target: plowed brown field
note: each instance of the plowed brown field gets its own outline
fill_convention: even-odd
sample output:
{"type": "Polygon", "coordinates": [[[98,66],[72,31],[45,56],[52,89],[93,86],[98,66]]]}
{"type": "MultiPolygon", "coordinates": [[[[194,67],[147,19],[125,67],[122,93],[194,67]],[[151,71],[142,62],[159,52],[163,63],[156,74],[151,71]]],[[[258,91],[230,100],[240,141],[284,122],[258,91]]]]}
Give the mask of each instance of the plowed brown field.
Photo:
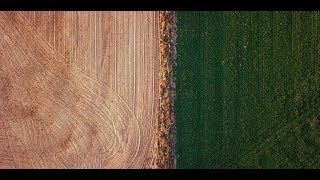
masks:
{"type": "Polygon", "coordinates": [[[159,95],[158,91],[159,57],[159,31],[158,12],[0,12],[0,163],[0,168],[156,168],[157,151],[157,111],[159,95]]]}

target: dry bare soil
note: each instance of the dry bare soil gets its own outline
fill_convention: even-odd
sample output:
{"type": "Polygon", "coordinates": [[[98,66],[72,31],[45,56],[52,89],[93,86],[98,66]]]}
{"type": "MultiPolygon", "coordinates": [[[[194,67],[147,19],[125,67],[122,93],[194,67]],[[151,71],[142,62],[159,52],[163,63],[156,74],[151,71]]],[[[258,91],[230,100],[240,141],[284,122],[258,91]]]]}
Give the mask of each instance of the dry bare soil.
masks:
{"type": "Polygon", "coordinates": [[[158,12],[0,12],[0,168],[155,168],[157,156],[157,120],[159,57],[159,33],[158,12]]]}

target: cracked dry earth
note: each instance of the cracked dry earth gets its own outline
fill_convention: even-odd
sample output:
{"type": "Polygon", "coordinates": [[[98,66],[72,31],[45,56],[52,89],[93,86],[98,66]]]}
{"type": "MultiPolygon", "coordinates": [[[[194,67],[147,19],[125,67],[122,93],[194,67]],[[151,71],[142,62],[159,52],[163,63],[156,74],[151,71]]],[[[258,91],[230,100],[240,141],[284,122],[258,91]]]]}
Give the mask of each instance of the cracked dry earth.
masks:
{"type": "Polygon", "coordinates": [[[158,12],[0,12],[0,168],[156,168],[155,164],[157,156],[156,146],[158,90],[158,80],[159,62],[158,47],[159,37],[158,12]]]}

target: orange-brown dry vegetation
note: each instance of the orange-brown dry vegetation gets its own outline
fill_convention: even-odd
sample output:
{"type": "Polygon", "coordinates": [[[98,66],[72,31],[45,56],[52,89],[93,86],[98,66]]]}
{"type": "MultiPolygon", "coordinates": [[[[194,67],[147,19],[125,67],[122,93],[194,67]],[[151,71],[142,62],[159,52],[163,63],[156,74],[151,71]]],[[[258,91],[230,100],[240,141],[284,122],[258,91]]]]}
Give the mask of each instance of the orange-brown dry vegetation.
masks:
{"type": "Polygon", "coordinates": [[[162,168],[175,168],[175,154],[174,150],[175,138],[175,131],[174,114],[173,107],[175,92],[174,76],[173,73],[174,62],[176,55],[175,43],[176,33],[176,29],[175,25],[176,19],[174,12],[160,12],[160,52],[160,76],[159,80],[160,88],[159,87],[160,101],[158,119],[158,129],[158,151],[159,157],[157,160],[157,165],[162,168]]]}

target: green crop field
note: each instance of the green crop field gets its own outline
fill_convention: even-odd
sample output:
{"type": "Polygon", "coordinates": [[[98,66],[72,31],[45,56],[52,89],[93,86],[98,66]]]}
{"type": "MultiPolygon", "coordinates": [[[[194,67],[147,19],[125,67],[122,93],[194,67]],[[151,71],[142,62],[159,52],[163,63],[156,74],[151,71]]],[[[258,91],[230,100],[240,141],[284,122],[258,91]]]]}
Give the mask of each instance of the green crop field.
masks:
{"type": "Polygon", "coordinates": [[[175,108],[177,131],[176,153],[177,157],[177,168],[320,168],[320,12],[177,12],[177,65],[175,69],[176,83],[176,93],[175,108]]]}

